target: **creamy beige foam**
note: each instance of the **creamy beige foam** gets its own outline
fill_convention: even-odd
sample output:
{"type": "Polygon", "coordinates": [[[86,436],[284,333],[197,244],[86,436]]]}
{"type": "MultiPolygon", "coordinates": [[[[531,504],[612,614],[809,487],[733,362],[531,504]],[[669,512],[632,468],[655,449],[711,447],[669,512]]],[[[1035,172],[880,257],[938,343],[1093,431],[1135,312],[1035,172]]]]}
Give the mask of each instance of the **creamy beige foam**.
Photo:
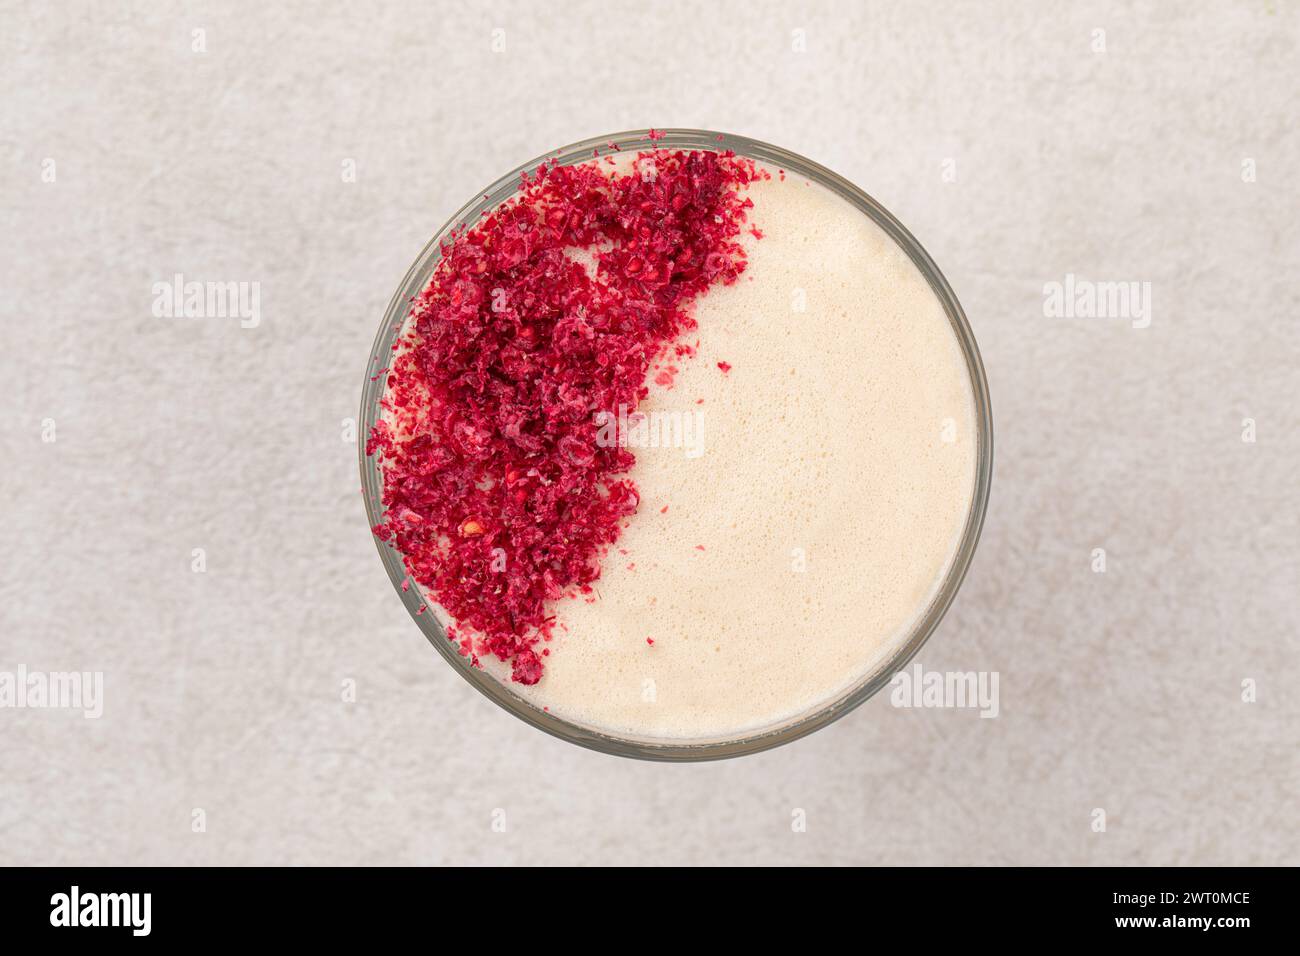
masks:
{"type": "MultiPolygon", "coordinates": [[[[554,607],[559,623],[540,683],[511,689],[556,716],[612,734],[679,741],[731,738],[780,725],[839,697],[886,659],[927,607],[953,558],[972,501],[976,459],[976,423],[970,378],[944,309],[907,255],[873,222],[823,187],[773,172],[773,179],[750,185],[751,220],[764,237],[744,236],[750,265],[736,285],[712,289],[697,302],[699,354],[681,361],[673,388],[655,388],[641,412],[686,416],[703,431],[696,448],[637,448],[633,477],[642,495],[639,512],[605,560],[595,601],[561,601],[554,607]]],[[[483,667],[508,683],[509,666],[489,658],[483,667]]]]}
{"type": "MultiPolygon", "coordinates": [[[[655,388],[641,411],[702,415],[702,454],[691,459],[686,448],[638,448],[634,478],[642,494],[640,510],[604,563],[596,600],[557,603],[558,630],[540,683],[511,689],[557,716],[614,734],[679,740],[729,738],[781,724],[832,700],[861,680],[903,639],[931,599],[954,556],[973,497],[977,425],[970,379],[944,309],[907,255],[874,223],[820,185],[776,176],[748,188],[761,241],[746,235],[750,266],[735,286],[710,290],[697,304],[699,355],[683,361],[672,389],[655,388]]],[[[508,680],[508,666],[484,665],[508,680]]]]}

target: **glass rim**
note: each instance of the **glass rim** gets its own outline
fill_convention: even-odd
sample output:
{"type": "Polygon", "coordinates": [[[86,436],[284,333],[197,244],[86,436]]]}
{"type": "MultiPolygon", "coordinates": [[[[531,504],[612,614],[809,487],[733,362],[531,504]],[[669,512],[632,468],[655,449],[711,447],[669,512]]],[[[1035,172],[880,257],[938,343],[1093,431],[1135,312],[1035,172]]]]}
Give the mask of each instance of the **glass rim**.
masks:
{"type": "Polygon", "coordinates": [[[606,754],[657,761],[696,761],[721,759],[760,752],[797,740],[832,723],[869,699],[903,669],[936,630],[965,578],[981,534],[991,485],[993,451],[991,406],[986,376],[978,348],[964,311],[944,276],[924,248],[891,213],[859,187],[825,167],[780,147],[734,134],[698,129],[643,129],[585,139],[534,158],[501,177],[454,213],[424,246],[394,293],[375,338],[363,386],[357,441],[363,493],[369,528],[377,526],[383,517],[381,469],[377,460],[366,454],[366,441],[378,418],[388,376],[379,372],[385,367],[408,314],[410,300],[427,285],[441,258],[441,245],[455,226],[477,222],[482,211],[493,209],[518,191],[521,173],[553,160],[568,166],[622,150],[671,149],[729,150],[819,183],[866,214],[908,254],[943,305],[966,362],[976,412],[976,472],[971,502],[959,544],[939,587],[906,636],[858,682],[829,701],[781,725],[732,739],[678,742],[605,733],[552,715],[512,691],[507,684],[464,658],[430,609],[421,612],[421,605],[432,605],[415,581],[402,590],[407,574],[400,551],[371,534],[396,593],[425,637],[455,670],[481,693],[519,719],[555,737],[606,754]]]}

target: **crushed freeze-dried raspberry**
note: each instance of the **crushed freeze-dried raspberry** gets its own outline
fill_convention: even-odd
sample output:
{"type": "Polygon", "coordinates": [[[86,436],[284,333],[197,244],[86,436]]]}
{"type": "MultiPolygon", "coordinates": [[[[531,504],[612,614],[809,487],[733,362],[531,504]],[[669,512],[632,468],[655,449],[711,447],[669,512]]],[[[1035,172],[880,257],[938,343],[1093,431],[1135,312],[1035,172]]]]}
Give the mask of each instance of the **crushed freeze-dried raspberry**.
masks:
{"type": "Polygon", "coordinates": [[[729,372],[732,367],[729,362],[723,361],[719,361],[716,366],[725,374],[729,372]]]}
{"type": "MultiPolygon", "coordinates": [[[[563,167],[552,159],[522,178],[517,195],[478,221],[453,230],[430,284],[415,298],[388,373],[383,417],[368,436],[367,450],[382,462],[384,518],[373,533],[402,552],[407,571],[454,623],[447,632],[465,654],[492,655],[511,664],[515,682],[537,683],[555,620],[551,605],[560,598],[592,594],[602,559],[638,508],[639,492],[626,475],[636,459],[624,445],[597,441],[601,414],[636,408],[649,393],[647,379],[654,363],[695,354],[679,337],[694,330],[693,301],[713,285],[734,283],[747,264],[739,239],[753,202],[742,194],[749,183],[768,174],[730,152],[649,149],[638,154],[624,173],[596,160],[563,167]],[[593,275],[571,252],[584,249],[596,264],[593,275]]],[[[657,375],[669,384],[678,367],[671,364],[657,375]]]]}

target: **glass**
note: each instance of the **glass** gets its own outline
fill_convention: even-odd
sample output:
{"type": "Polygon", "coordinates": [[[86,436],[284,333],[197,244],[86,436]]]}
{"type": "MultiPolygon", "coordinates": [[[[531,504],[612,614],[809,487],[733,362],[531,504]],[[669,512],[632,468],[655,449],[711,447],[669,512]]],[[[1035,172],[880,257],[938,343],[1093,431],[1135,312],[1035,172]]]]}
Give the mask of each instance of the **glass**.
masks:
{"type": "Polygon", "coordinates": [[[382,480],[376,461],[365,454],[365,441],[377,419],[387,378],[377,371],[386,366],[407,315],[409,300],[427,285],[441,257],[440,246],[455,225],[474,222],[517,192],[521,173],[552,157],[564,166],[589,161],[597,148],[604,155],[613,144],[627,151],[651,148],[728,150],[821,184],[867,214],[907,252],[944,306],[966,360],[974,399],[977,431],[975,488],[958,550],[939,589],[905,641],[854,687],[813,711],[775,727],[735,739],[704,741],[668,741],[611,735],[556,717],[523,699],[498,679],[472,666],[448,639],[433,612],[418,613],[421,605],[431,604],[414,581],[403,591],[406,574],[399,552],[376,539],[379,552],[398,596],[422,632],[443,658],[479,691],[523,721],[554,736],[591,749],[620,756],[667,761],[712,760],[754,753],[794,741],[842,717],[881,689],[913,657],[937,627],[956,594],[970,564],[984,521],[992,470],[992,419],[986,379],[976,342],[961,307],[941,272],[915,238],[881,205],[850,182],[814,162],[770,144],[714,130],[668,130],[651,145],[647,129],[592,138],[535,159],[506,174],[455,213],[423,249],[395,292],[374,342],[363,391],[358,439],[361,477],[368,519],[372,528],[382,519],[382,480]]]}

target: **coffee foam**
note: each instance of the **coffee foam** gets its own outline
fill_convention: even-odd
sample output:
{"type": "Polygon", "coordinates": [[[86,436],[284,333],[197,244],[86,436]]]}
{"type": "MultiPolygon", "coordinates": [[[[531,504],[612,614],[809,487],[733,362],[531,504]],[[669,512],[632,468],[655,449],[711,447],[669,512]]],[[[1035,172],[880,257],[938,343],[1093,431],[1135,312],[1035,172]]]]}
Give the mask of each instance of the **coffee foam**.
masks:
{"type": "MultiPolygon", "coordinates": [[[[682,448],[637,448],[633,477],[642,495],[640,508],[605,561],[595,596],[556,603],[558,626],[540,683],[510,688],[552,714],[607,733],[679,742],[730,738],[781,725],[838,698],[890,656],[928,606],[955,554],[974,493],[977,434],[972,390],[963,355],[943,307],[906,253],[870,219],[822,186],[774,175],[750,186],[751,220],[764,237],[743,236],[750,266],[734,286],[713,288],[697,302],[699,355],[671,362],[680,368],[672,388],[653,386],[641,412],[703,416],[703,455],[691,459],[682,448]]],[[[509,666],[485,659],[484,668],[508,682],[509,666]]]]}

